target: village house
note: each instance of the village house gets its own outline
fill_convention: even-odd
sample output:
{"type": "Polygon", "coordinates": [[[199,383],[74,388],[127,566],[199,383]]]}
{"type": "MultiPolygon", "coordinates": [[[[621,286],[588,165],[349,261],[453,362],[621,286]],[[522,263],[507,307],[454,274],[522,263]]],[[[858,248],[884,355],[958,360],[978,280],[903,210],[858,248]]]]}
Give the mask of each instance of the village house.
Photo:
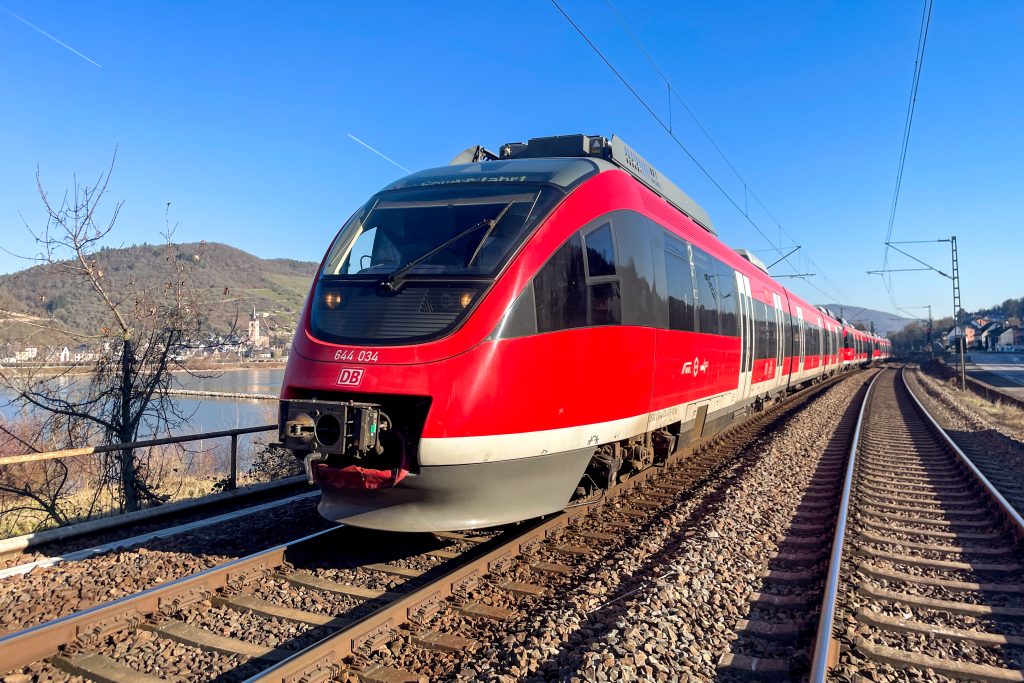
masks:
{"type": "Polygon", "coordinates": [[[970,325],[966,325],[962,327],[958,326],[951,329],[946,333],[947,346],[954,348],[959,345],[961,337],[965,339],[967,348],[970,348],[974,340],[976,331],[974,327],[970,325]]]}
{"type": "Polygon", "coordinates": [[[998,337],[1003,332],[1003,323],[995,321],[990,321],[979,330],[975,337],[975,348],[982,350],[995,350],[998,337]]]}
{"type": "Polygon", "coordinates": [[[1024,346],[1024,330],[1020,327],[1008,327],[1002,331],[997,340],[997,348],[1006,348],[1011,347],[1015,348],[1024,346]]]}

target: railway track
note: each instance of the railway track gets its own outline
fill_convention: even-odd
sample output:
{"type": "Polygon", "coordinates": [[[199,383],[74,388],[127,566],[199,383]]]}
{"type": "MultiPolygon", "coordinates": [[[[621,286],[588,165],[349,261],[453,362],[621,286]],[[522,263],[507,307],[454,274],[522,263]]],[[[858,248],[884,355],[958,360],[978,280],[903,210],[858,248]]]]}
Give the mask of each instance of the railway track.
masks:
{"type": "Polygon", "coordinates": [[[393,682],[448,675],[458,655],[500,640],[504,624],[599,559],[607,548],[627,543],[695,486],[710,479],[765,427],[798,409],[841,377],[799,394],[790,402],[751,417],[691,453],[683,450],[662,467],[649,468],[623,483],[603,499],[509,530],[428,535],[374,535],[348,528],[328,530],[81,612],[0,639],[0,672],[13,671],[15,675],[60,677],[60,671],[102,681],[141,681],[191,679],[299,681],[335,678],[393,682]],[[374,545],[370,552],[361,552],[362,545],[374,545]]]}
{"type": "Polygon", "coordinates": [[[8,567],[0,568],[0,580],[10,577],[28,573],[37,569],[52,567],[60,563],[78,561],[119,549],[132,548],[153,540],[167,538],[212,526],[248,516],[265,513],[274,509],[295,504],[319,496],[319,491],[312,491],[239,509],[209,517],[158,529],[65,553],[59,553],[8,567]]]}
{"type": "Polygon", "coordinates": [[[720,658],[717,665],[722,680],[804,680],[810,671],[810,653],[813,647],[827,575],[830,532],[835,528],[839,512],[848,455],[858,422],[858,416],[870,382],[866,380],[839,420],[839,424],[818,462],[810,483],[803,491],[800,501],[772,556],[756,590],[750,595],[747,613],[734,627],[736,637],[727,653],[720,658]]]}
{"type": "Polygon", "coordinates": [[[1020,545],[1024,521],[999,492],[931,418],[904,383],[901,370],[883,370],[873,381],[856,427],[842,495],[810,679],[815,682],[829,680],[941,680],[1024,681],[1024,573],[1020,545]]]}

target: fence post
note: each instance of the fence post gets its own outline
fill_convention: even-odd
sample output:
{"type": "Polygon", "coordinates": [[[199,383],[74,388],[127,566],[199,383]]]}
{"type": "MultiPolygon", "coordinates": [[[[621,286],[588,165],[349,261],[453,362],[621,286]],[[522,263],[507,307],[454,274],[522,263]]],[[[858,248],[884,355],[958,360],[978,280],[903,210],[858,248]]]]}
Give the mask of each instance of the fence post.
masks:
{"type": "Polygon", "coordinates": [[[238,439],[238,434],[231,434],[231,447],[230,470],[227,490],[235,490],[237,486],[238,449],[237,451],[238,439]]]}

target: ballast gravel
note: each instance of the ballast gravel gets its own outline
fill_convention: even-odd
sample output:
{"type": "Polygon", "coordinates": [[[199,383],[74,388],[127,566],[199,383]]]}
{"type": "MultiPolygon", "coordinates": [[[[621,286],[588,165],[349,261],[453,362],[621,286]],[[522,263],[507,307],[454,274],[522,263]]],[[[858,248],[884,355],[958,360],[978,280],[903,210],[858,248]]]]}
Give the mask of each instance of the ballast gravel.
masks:
{"type": "Polygon", "coordinates": [[[157,532],[178,525],[204,520],[214,516],[242,510],[311,491],[311,487],[303,481],[274,490],[253,493],[243,498],[234,498],[169,515],[165,518],[100,531],[73,538],[46,543],[20,552],[11,552],[0,556],[0,569],[12,567],[120,541],[145,534],[157,532]]]}
{"type": "Polygon", "coordinates": [[[758,439],[717,478],[701,487],[685,501],[674,505],[640,538],[603,557],[573,584],[527,610],[520,620],[502,625],[506,637],[486,642],[479,652],[449,674],[460,680],[635,681],[699,681],[722,680],[717,664],[736,638],[736,624],[750,613],[749,595],[761,587],[761,578],[815,471],[818,462],[864,378],[859,376],[837,384],[774,430],[758,439]]]}
{"type": "Polygon", "coordinates": [[[114,551],[84,560],[36,569],[27,574],[7,578],[0,582],[0,633],[19,630],[134,593],[297,538],[333,526],[316,512],[317,499],[303,500],[292,507],[273,508],[260,515],[242,517],[222,525],[150,542],[135,548],[114,551]]]}
{"type": "MultiPolygon", "coordinates": [[[[978,399],[971,393],[971,400],[963,400],[958,390],[920,370],[906,373],[907,381],[915,395],[943,428],[949,432],[956,443],[973,460],[975,464],[1011,501],[1020,512],[1024,507],[1024,478],[1020,474],[1024,469],[1024,421],[1017,425],[1019,409],[1008,405],[998,421],[974,408],[974,402],[978,399]]],[[[996,406],[989,410],[999,410],[996,406]]]]}

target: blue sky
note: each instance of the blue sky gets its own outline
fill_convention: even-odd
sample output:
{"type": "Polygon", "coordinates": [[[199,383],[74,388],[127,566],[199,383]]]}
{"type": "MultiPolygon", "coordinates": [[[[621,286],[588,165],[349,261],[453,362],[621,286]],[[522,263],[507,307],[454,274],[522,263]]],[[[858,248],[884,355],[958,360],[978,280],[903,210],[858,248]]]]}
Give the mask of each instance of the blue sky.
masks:
{"type": "MultiPolygon", "coordinates": [[[[21,219],[40,227],[43,213],[34,187],[37,164],[50,193],[98,176],[119,148],[107,207],[125,201],[111,245],[159,241],[168,201],[179,241],[207,239],[236,245],[261,256],[319,260],[338,226],[372,193],[404,172],[352,141],[352,134],[411,170],[444,164],[465,147],[575,132],[618,134],[708,209],[725,243],[754,250],[768,263],[797,243],[802,251],[772,272],[818,272],[809,282],[787,280],[793,290],[811,299],[894,310],[880,278],[864,271],[880,268],[921,16],[921,2],[618,2],[614,5],[791,240],[751,200],[749,212],[773,244],[760,235],[684,154],[547,1],[491,3],[67,3],[0,0],[0,237],[8,250],[30,255],[35,247],[21,219]]],[[[1017,2],[938,2],[934,11],[893,240],[959,236],[964,305],[973,308],[1024,295],[1019,217],[1024,213],[1024,40],[1024,4],[1017,2]]],[[[667,87],[601,0],[564,0],[563,6],[661,116],[668,117],[667,87]]],[[[951,310],[950,282],[934,273],[902,273],[893,276],[896,303],[904,308],[932,304],[938,316],[951,310]]],[[[743,202],[744,186],[676,103],[672,113],[674,131],[733,197],[743,202]]],[[[912,253],[949,272],[948,244],[911,245],[912,253]]],[[[25,263],[0,252],[0,272],[16,271],[25,263]]],[[[912,267],[911,261],[893,255],[892,267],[912,267]]]]}

